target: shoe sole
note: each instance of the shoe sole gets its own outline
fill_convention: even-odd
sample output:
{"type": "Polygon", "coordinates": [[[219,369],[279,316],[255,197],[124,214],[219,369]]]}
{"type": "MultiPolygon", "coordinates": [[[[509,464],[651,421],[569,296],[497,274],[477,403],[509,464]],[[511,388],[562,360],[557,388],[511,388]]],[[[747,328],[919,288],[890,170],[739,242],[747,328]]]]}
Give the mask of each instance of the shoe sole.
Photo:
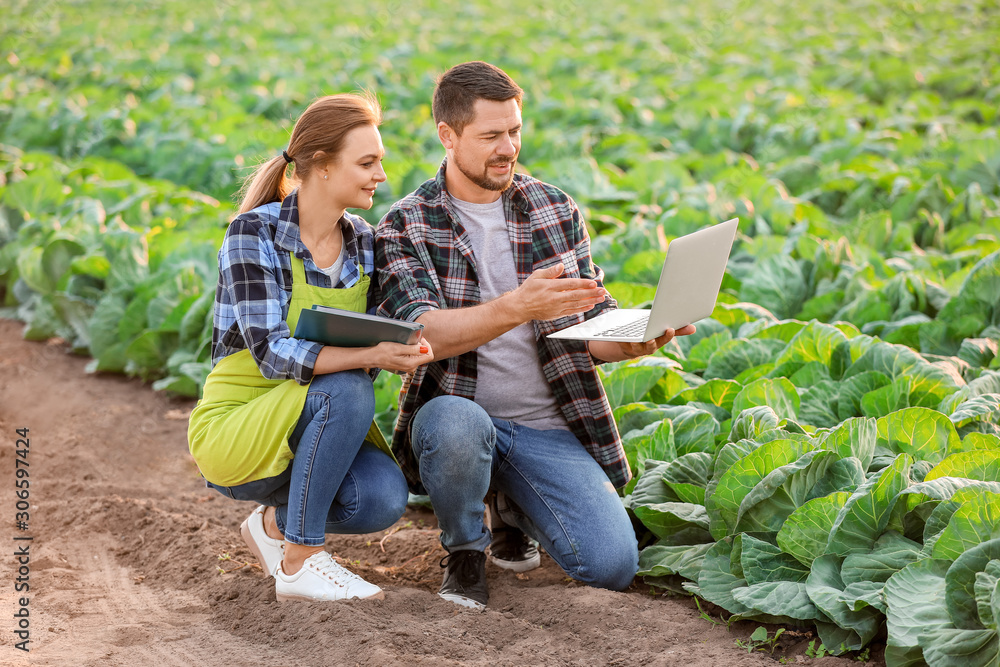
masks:
{"type": "Polygon", "coordinates": [[[466,597],[456,594],[437,593],[439,597],[445,600],[464,607],[480,611],[485,610],[486,605],[466,597]]]}
{"type": "Polygon", "coordinates": [[[534,557],[521,561],[509,561],[500,559],[493,556],[489,556],[489,561],[499,568],[519,573],[521,573],[532,570],[540,566],[540,554],[536,553],[534,557]]]}
{"type": "MultiPolygon", "coordinates": [[[[253,538],[249,526],[249,517],[241,524],[240,531],[241,535],[248,547],[255,556],[263,570],[268,567],[265,559],[259,547],[253,538]]],[[[275,572],[265,570],[265,573],[273,577],[275,572]]]]}
{"type": "MultiPolygon", "coordinates": [[[[315,602],[335,602],[340,600],[332,599],[315,598],[307,596],[286,594],[276,594],[276,599],[280,602],[292,601],[315,602]]],[[[358,597],[343,598],[343,600],[355,599],[374,600],[382,600],[386,597],[384,591],[380,591],[370,596],[362,598],[358,597]]]]}

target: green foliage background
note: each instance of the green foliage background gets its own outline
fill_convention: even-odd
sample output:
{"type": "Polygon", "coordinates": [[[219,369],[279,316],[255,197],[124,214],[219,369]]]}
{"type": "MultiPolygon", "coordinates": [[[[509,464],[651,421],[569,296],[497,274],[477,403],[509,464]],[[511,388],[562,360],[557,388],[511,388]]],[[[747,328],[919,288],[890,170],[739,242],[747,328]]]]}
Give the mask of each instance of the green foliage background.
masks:
{"type": "MultiPolygon", "coordinates": [[[[216,255],[240,180],[256,162],[282,150],[295,117],[318,95],[370,87],[384,102],[388,182],[365,217],[374,224],[394,201],[434,173],[442,156],[428,106],[435,76],[459,61],[483,58],[506,69],[525,90],[522,169],[566,189],[582,206],[611,291],[626,305],[647,305],[670,238],[737,215],[742,224],[718,308],[696,333],[639,362],[601,368],[637,480],[627,488],[626,504],[644,526],[642,572],[651,584],[695,593],[740,617],[815,625],[834,652],[859,649],[888,624],[888,664],[995,665],[998,651],[997,455],[1000,450],[1000,49],[1000,13],[995,2],[839,0],[831,3],[713,0],[695,3],[508,2],[395,2],[343,5],[315,2],[51,2],[7,2],[0,41],[0,315],[23,320],[27,339],[63,338],[97,370],[141,375],[159,389],[196,397],[208,371],[216,255]]],[[[391,427],[398,379],[382,374],[377,387],[381,426],[391,427]]]]}

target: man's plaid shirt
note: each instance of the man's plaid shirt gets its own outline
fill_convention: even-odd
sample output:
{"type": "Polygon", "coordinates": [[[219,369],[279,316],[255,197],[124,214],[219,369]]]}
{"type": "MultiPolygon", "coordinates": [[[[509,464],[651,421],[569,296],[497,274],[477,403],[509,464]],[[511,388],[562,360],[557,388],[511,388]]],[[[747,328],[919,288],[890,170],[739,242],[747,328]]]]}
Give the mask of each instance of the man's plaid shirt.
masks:
{"type": "MultiPolygon", "coordinates": [[[[445,185],[446,160],[435,178],[425,182],[416,191],[394,205],[378,225],[375,236],[376,266],[380,285],[378,314],[411,322],[432,309],[471,307],[482,303],[471,241],[450,206],[445,185]]],[[[585,342],[547,339],[548,334],[593,317],[617,305],[610,297],[587,313],[546,321],[532,321],[543,370],[570,428],[618,488],[629,482],[631,474],[611,410],[585,342]]],[[[534,271],[563,263],[566,277],[593,279],[602,285],[603,272],[592,262],[587,228],[574,201],[559,189],[519,173],[502,195],[519,285],[534,271]]],[[[409,424],[417,409],[439,394],[475,398],[478,354],[474,350],[452,358],[438,360],[418,368],[405,385],[392,447],[413,489],[422,489],[409,438],[409,424]]]]}

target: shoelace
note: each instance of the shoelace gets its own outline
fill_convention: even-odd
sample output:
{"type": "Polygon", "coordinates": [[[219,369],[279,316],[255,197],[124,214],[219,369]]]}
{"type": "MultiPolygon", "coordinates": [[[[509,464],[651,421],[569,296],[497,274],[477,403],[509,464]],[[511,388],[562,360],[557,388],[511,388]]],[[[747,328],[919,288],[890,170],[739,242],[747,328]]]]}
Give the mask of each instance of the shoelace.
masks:
{"type": "Polygon", "coordinates": [[[352,582],[364,582],[362,578],[338,564],[329,553],[325,552],[325,557],[321,557],[319,564],[314,561],[311,564],[318,574],[326,576],[338,585],[343,587],[352,582]]]}

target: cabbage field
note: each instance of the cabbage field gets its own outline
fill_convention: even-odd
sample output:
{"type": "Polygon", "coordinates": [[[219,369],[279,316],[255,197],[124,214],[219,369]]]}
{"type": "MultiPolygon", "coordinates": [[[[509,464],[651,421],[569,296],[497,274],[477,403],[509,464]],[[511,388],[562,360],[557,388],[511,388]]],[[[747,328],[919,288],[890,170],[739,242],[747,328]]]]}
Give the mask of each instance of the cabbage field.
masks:
{"type": "MultiPolygon", "coordinates": [[[[377,92],[385,108],[386,183],[366,217],[374,225],[393,202],[433,174],[443,155],[429,113],[434,76],[459,61],[484,58],[506,69],[525,90],[522,170],[566,189],[582,206],[609,289],[624,306],[648,305],[668,240],[737,215],[741,226],[716,313],[655,356],[600,368],[636,476],[623,500],[642,526],[640,576],[650,585],[708,601],[726,617],[817,629],[825,649],[837,655],[885,642],[885,664],[978,667],[1000,665],[1000,10],[994,0],[837,0],[827,3],[715,0],[684,4],[645,1],[615,5],[588,0],[352,4],[252,2],[14,2],[5,5],[0,74],[0,316],[23,321],[28,339],[61,338],[96,370],[139,376],[160,390],[195,398],[209,370],[216,255],[240,180],[257,161],[280,153],[294,119],[316,95],[367,88],[377,92]]],[[[384,373],[377,384],[381,425],[391,428],[399,379],[384,373]]]]}

